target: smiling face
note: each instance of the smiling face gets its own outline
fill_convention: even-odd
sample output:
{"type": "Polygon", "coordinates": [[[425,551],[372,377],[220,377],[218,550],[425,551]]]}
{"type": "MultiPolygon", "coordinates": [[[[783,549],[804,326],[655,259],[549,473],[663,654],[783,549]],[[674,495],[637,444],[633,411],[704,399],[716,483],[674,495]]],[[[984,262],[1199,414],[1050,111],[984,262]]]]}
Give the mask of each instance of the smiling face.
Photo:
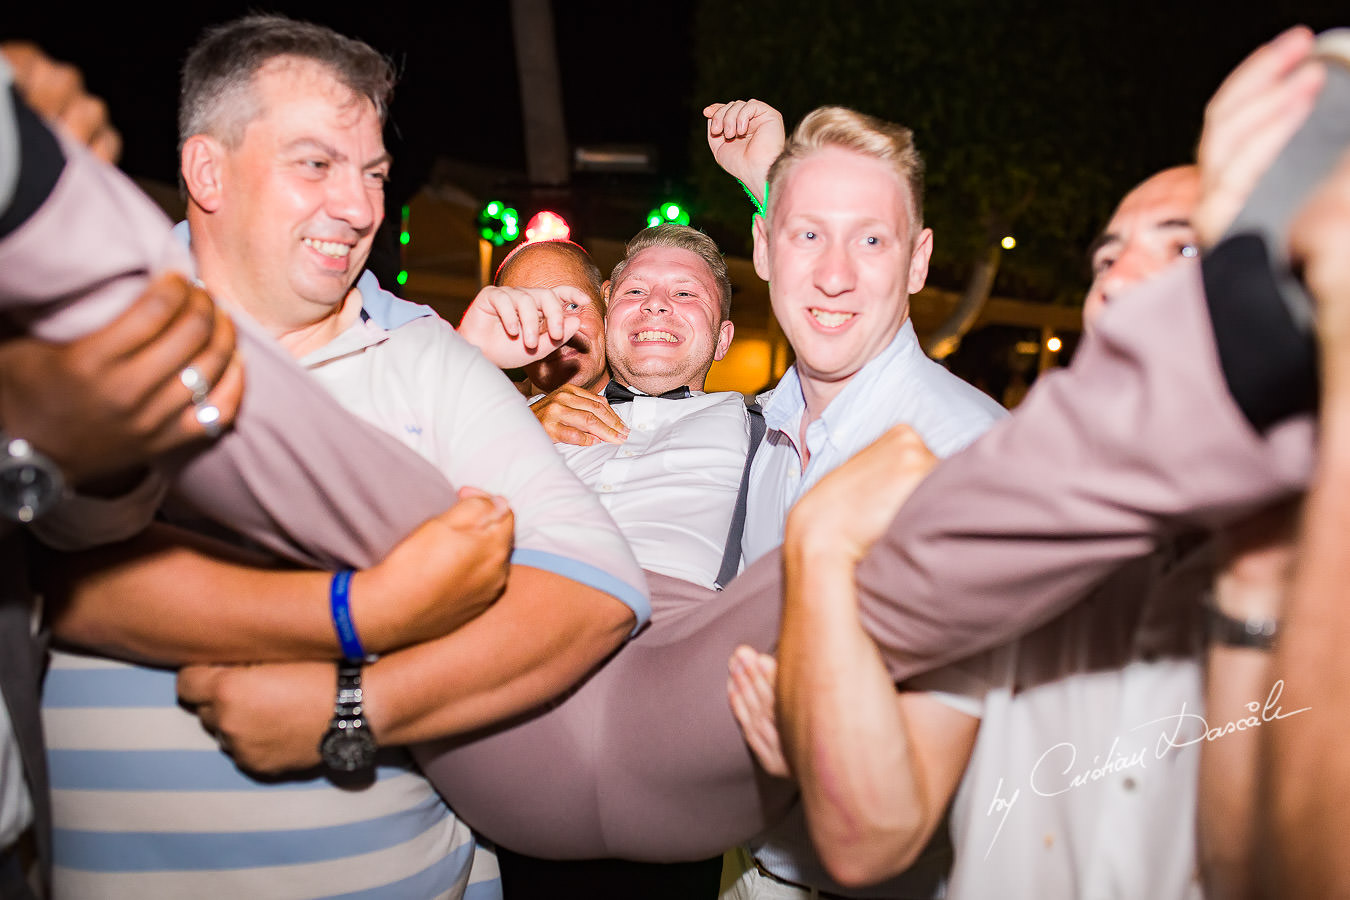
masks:
{"type": "Polygon", "coordinates": [[[656,245],[640,251],[628,261],[617,282],[607,283],[608,311],[606,322],[606,343],[610,369],[618,381],[649,394],[657,394],[683,386],[702,391],[711,363],[724,357],[733,335],[732,323],[721,318],[722,302],[718,282],[701,257],[690,250],[656,245]]]}
{"type": "Polygon", "coordinates": [[[932,245],[929,229],[912,235],[909,190],[887,162],[835,146],[828,146],[796,162],[782,179],[771,211],[772,221],[756,220],[754,258],[757,274],[769,282],[772,310],[796,354],[796,365],[811,419],[817,416],[854,374],[887,347],[909,314],[908,296],[923,287],[932,245]]]}
{"type": "Polygon", "coordinates": [[[524,369],[532,385],[544,392],[550,392],[567,383],[595,392],[601,390],[608,379],[602,298],[588,273],[579,248],[559,243],[538,243],[522,248],[515,259],[504,265],[496,281],[501,286],[523,288],[551,288],[563,285],[578,288],[592,298],[590,303],[576,311],[581,325],[576,334],[561,348],[524,369]]]}
{"type": "Polygon", "coordinates": [[[1095,245],[1091,258],[1094,279],[1084,302],[1083,317],[1085,330],[1091,330],[1106,307],[1119,292],[1158,273],[1180,257],[1197,255],[1197,238],[1189,220],[1201,195],[1198,170],[1192,165],[1166,170],[1144,181],[1123,199],[1095,245]]]}
{"type": "Polygon", "coordinates": [[[189,215],[201,276],[212,291],[235,301],[276,334],[306,327],[337,313],[363,268],[383,214],[383,193],[389,165],[374,104],[343,86],[324,64],[294,57],[277,57],[260,68],[250,83],[258,111],[234,148],[209,134],[194,135],[184,143],[183,173],[192,201],[189,215]]]}

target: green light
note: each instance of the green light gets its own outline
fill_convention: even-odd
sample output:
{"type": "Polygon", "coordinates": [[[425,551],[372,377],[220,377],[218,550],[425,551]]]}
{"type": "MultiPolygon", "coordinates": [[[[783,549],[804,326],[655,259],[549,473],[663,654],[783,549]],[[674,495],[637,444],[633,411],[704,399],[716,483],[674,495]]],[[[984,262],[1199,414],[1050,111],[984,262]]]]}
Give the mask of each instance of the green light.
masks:
{"type": "Polygon", "coordinates": [[[665,207],[665,215],[667,219],[674,221],[678,219],[681,211],[679,206],[675,204],[670,204],[665,207]]]}
{"type": "Polygon", "coordinates": [[[497,246],[501,246],[519,235],[519,214],[516,209],[505,206],[501,201],[489,201],[478,217],[477,223],[481,237],[497,246]]]}
{"type": "Polygon", "coordinates": [[[397,276],[397,281],[399,285],[405,285],[408,279],[408,275],[407,271],[400,271],[397,276]]]}
{"type": "Polygon", "coordinates": [[[401,217],[405,220],[409,218],[410,214],[410,206],[406,204],[401,207],[401,217]]]}
{"type": "Polygon", "coordinates": [[[661,217],[656,215],[649,216],[647,221],[649,227],[654,227],[660,225],[662,221],[661,217]]]}
{"type": "Polygon", "coordinates": [[[408,245],[410,242],[410,236],[409,232],[405,230],[401,232],[400,237],[400,243],[403,245],[408,245]]]}

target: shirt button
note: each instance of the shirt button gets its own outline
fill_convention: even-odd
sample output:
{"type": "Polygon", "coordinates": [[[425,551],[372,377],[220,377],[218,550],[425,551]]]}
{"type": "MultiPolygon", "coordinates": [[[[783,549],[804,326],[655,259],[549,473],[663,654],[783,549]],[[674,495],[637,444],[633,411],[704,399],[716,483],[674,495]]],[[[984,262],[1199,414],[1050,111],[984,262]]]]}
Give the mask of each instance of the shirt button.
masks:
{"type": "Polygon", "coordinates": [[[1137,786],[1136,780],[1132,777],[1126,777],[1123,781],[1123,786],[1126,791],[1134,791],[1137,786]]]}
{"type": "Polygon", "coordinates": [[[638,424],[638,429],[642,431],[650,431],[652,427],[649,423],[643,422],[638,424]]]}
{"type": "Polygon", "coordinates": [[[630,449],[626,448],[621,450],[619,456],[625,458],[630,458],[635,456],[635,452],[630,449]]]}
{"type": "Polygon", "coordinates": [[[613,486],[610,484],[602,484],[599,489],[602,492],[608,493],[613,491],[613,486]]]}

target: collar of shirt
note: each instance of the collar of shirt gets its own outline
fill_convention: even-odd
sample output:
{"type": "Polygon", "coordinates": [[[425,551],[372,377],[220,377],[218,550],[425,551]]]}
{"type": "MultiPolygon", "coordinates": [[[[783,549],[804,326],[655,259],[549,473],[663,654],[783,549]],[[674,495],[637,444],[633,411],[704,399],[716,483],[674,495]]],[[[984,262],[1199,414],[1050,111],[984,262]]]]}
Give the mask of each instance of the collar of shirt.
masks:
{"type": "MultiPolygon", "coordinates": [[[[891,342],[875,357],[864,365],[808,428],[807,441],[811,455],[816,456],[825,442],[837,443],[846,439],[861,415],[865,416],[881,400],[876,391],[877,382],[886,381],[883,397],[890,398],[892,384],[906,384],[908,374],[924,360],[911,320],[906,319],[891,342]]],[[[801,419],[807,409],[795,364],[785,375],[763,405],[766,429],[782,432],[801,453],[797,443],[801,419]]]]}
{"type": "MultiPolygon", "coordinates": [[[[363,313],[362,319],[373,323],[382,330],[393,330],[418,318],[437,315],[432,308],[400,298],[382,288],[374,274],[364,269],[355,286],[361,296],[363,313]]],[[[185,219],[173,227],[173,235],[185,249],[191,250],[191,235],[188,223],[185,219]]],[[[196,276],[194,259],[194,277],[196,276]]]]}

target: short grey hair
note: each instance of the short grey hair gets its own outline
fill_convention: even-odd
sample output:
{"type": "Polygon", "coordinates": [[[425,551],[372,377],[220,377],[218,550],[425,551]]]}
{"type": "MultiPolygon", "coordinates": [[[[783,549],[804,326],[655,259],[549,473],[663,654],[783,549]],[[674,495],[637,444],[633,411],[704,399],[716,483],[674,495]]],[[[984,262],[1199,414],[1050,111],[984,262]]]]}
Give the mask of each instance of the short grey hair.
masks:
{"type": "Polygon", "coordinates": [[[183,68],[178,117],[180,151],[188,139],[197,134],[209,134],[234,148],[242,139],[245,128],[260,113],[251,81],[259,70],[273,60],[284,57],[313,61],[328,68],[334,76],[357,96],[371,101],[382,123],[385,119],[396,77],[390,61],[364,42],[344,36],[327,27],[278,15],[251,15],[208,29],[189,53],[183,68]]]}
{"type": "Polygon", "coordinates": [[[691,227],[672,223],[665,223],[643,229],[628,242],[624,257],[615,267],[611,276],[611,285],[617,285],[631,260],[642,251],[654,247],[669,247],[693,252],[705,262],[714,277],[719,293],[721,320],[730,320],[732,287],[725,260],[716,243],[705,234],[691,227]]]}

